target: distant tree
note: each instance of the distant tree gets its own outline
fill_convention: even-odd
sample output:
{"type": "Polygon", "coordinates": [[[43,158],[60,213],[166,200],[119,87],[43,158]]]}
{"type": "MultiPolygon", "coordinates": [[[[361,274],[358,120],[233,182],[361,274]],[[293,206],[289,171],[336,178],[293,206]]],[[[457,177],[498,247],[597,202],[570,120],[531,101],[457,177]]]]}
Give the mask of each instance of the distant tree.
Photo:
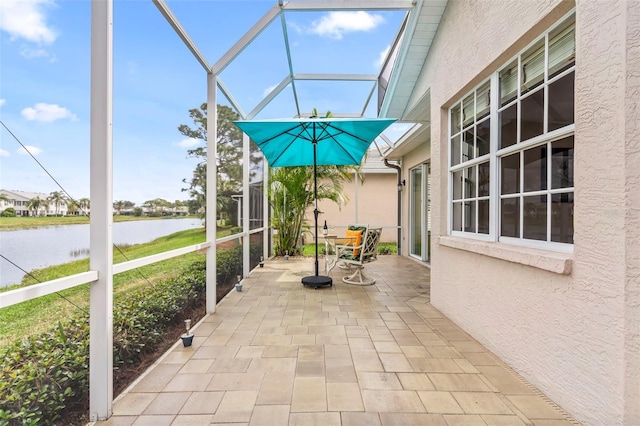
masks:
{"type": "Polygon", "coordinates": [[[0,201],[4,201],[4,202],[8,203],[12,200],[5,194],[0,194],[0,201]]]}
{"type": "Polygon", "coordinates": [[[15,210],[13,207],[7,207],[9,208],[4,209],[0,215],[2,217],[16,217],[15,210]]]}
{"type": "Polygon", "coordinates": [[[117,214],[117,215],[121,215],[122,209],[126,208],[125,207],[125,201],[123,200],[118,200],[113,203],[113,208],[116,210],[117,214]]]}
{"type": "Polygon", "coordinates": [[[27,208],[31,213],[32,211],[32,216],[38,216],[38,213],[40,209],[44,207],[46,210],[48,207],[48,203],[47,201],[42,199],[38,196],[35,197],[31,199],[30,199],[28,203],[27,204],[27,208]]]}
{"type": "Polygon", "coordinates": [[[59,215],[61,205],[66,204],[66,198],[63,193],[62,193],[58,191],[55,191],[50,193],[49,197],[47,199],[48,202],[53,204],[55,213],[55,217],[59,215]]]}
{"type": "Polygon", "coordinates": [[[134,216],[138,217],[142,216],[143,213],[143,209],[140,207],[135,207],[133,210],[134,216]]]}
{"type": "Polygon", "coordinates": [[[77,202],[82,214],[84,215],[88,215],[89,210],[90,206],[90,200],[87,198],[80,198],[77,202]]]}
{"type": "Polygon", "coordinates": [[[74,215],[80,210],[78,202],[72,199],[66,201],[67,209],[68,214],[72,214],[74,215]]]}

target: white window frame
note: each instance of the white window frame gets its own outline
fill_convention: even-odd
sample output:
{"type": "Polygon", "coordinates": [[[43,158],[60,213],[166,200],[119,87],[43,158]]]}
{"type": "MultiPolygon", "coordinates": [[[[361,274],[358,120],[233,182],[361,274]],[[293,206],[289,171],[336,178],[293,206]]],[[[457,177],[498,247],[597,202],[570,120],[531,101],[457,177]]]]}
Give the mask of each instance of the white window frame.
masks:
{"type": "MultiPolygon", "coordinates": [[[[448,182],[447,227],[449,235],[484,241],[497,242],[526,247],[569,253],[573,252],[573,243],[565,243],[527,239],[523,238],[523,208],[520,204],[519,238],[500,236],[501,223],[500,204],[502,198],[517,197],[521,200],[526,196],[547,195],[547,238],[549,239],[551,224],[551,195],[559,193],[573,193],[575,202],[575,187],[551,189],[551,168],[547,166],[547,189],[525,193],[522,180],[524,175],[523,155],[520,155],[519,192],[506,197],[501,196],[500,163],[503,157],[516,153],[520,153],[537,146],[544,145],[563,138],[575,135],[575,118],[573,124],[548,132],[548,117],[549,85],[575,71],[575,64],[548,80],[549,48],[549,34],[573,18],[575,27],[575,11],[572,11],[506,62],[488,78],[481,82],[469,92],[460,97],[448,110],[447,122],[448,182]],[[452,130],[452,110],[457,107],[464,108],[464,100],[470,95],[474,95],[474,115],[477,109],[477,100],[476,91],[490,81],[490,153],[452,166],[452,138],[454,134],[452,130]],[[453,216],[454,194],[453,177],[455,172],[462,171],[474,166],[478,176],[478,165],[488,161],[490,168],[489,211],[489,234],[478,233],[478,199],[484,197],[478,197],[478,183],[476,178],[476,195],[468,200],[476,200],[475,219],[476,232],[466,232],[463,218],[462,231],[454,230],[453,216]],[[515,144],[499,149],[499,112],[526,98],[539,90],[544,90],[543,134],[520,143],[521,105],[517,109],[517,140],[515,144]],[[543,82],[534,90],[521,95],[521,55],[544,39],[544,71],[543,82]],[[500,72],[515,61],[518,65],[517,92],[515,99],[500,107],[500,72]]],[[[460,138],[464,133],[464,119],[460,119],[460,138]]],[[[548,162],[551,157],[551,151],[547,150],[548,162]]],[[[463,187],[462,200],[466,200],[463,187]]],[[[460,151],[465,146],[461,143],[460,151]]],[[[463,210],[465,202],[462,201],[463,210]]]]}

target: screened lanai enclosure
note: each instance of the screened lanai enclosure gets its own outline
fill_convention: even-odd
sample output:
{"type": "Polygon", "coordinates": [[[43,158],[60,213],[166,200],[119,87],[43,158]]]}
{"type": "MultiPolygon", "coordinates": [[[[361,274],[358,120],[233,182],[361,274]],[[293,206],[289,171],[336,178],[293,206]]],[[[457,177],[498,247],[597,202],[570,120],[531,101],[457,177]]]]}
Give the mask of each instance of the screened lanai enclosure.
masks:
{"type": "MultiPolygon", "coordinates": [[[[152,0],[163,20],[162,25],[169,25],[201,69],[201,73],[191,78],[206,80],[206,92],[202,93],[209,119],[204,130],[210,137],[200,159],[206,162],[205,200],[206,242],[130,261],[113,264],[113,166],[114,106],[114,35],[118,30],[118,24],[114,19],[114,7],[127,9],[129,2],[91,1],[90,120],[90,266],[87,272],[0,294],[1,308],[90,282],[90,421],[102,420],[111,417],[113,398],[113,277],[120,273],[196,251],[206,252],[206,312],[216,313],[216,255],[218,246],[228,244],[242,247],[242,268],[236,274],[246,277],[261,259],[270,257],[273,237],[269,222],[268,181],[269,165],[249,137],[238,132],[237,139],[219,131],[218,115],[220,104],[231,109],[238,119],[309,117],[314,110],[331,112],[334,117],[360,118],[392,117],[399,112],[409,95],[406,90],[417,78],[421,63],[417,60],[413,76],[410,65],[401,67],[403,75],[395,75],[394,70],[411,56],[425,57],[446,3],[409,0],[299,1],[274,3],[248,31],[220,57],[209,58],[195,41],[166,1],[152,0]],[[314,14],[319,19],[331,13],[364,11],[374,13],[396,26],[379,50],[379,58],[362,59],[356,46],[345,46],[345,52],[353,57],[352,61],[333,60],[338,53],[319,46],[303,46],[294,38],[298,30],[289,17],[314,14]],[[262,46],[272,43],[277,38],[280,52],[277,57],[264,58],[259,55],[262,46]],[[217,225],[222,219],[235,226],[233,234],[217,239],[217,225]],[[236,78],[238,68],[253,68],[251,79],[261,83],[252,85],[236,78]],[[346,87],[353,88],[348,100],[331,98],[345,92],[346,87]],[[424,32],[421,42],[415,43],[410,36],[417,30],[424,32]],[[221,161],[222,150],[232,153],[233,163],[221,161]],[[416,29],[419,15],[432,17],[421,27],[416,29]],[[221,206],[233,214],[221,217],[221,206]],[[315,52],[315,60],[309,59],[309,52],[315,52]]],[[[393,147],[395,138],[391,133],[384,133],[373,143],[378,159],[393,147]]],[[[400,135],[412,127],[425,129],[425,119],[416,118],[412,123],[404,123],[400,135]]],[[[387,204],[396,206],[395,195],[387,204]]],[[[178,2],[174,3],[176,10],[184,7],[178,2]]],[[[206,4],[193,1],[192,7],[206,4]]],[[[359,42],[368,43],[366,35],[359,42]]],[[[367,221],[363,213],[358,220],[367,221]]],[[[398,177],[398,190],[403,184],[398,177]]]]}

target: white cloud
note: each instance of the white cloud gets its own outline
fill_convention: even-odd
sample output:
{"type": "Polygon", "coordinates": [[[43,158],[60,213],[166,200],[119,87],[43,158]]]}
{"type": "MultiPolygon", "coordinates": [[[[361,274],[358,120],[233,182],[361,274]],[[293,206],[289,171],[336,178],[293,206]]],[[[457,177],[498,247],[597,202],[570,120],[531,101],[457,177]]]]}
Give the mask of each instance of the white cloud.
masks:
{"type": "Polygon", "coordinates": [[[341,39],[344,33],[364,31],[370,31],[380,24],[384,22],[384,18],[380,15],[373,14],[363,11],[344,11],[340,12],[331,12],[317,20],[313,21],[310,32],[324,37],[324,36],[335,39],[341,39]]]}
{"type": "Polygon", "coordinates": [[[4,105],[6,102],[6,100],[4,99],[0,99],[0,107],[4,105]]]}
{"type": "Polygon", "coordinates": [[[18,154],[23,155],[29,155],[29,153],[33,155],[34,156],[36,156],[42,152],[42,149],[38,148],[39,147],[31,146],[27,145],[27,146],[19,148],[17,151],[18,154]]]}
{"type": "Polygon", "coordinates": [[[58,35],[56,31],[47,25],[46,19],[45,8],[55,6],[54,0],[2,0],[0,3],[0,29],[9,33],[12,40],[22,39],[41,44],[50,44],[54,42],[58,35]]]}
{"type": "Polygon", "coordinates": [[[61,119],[68,118],[73,121],[78,120],[77,116],[67,109],[56,104],[37,103],[34,107],[29,107],[22,110],[21,114],[28,120],[33,121],[52,122],[61,119]]]}
{"type": "Polygon", "coordinates": [[[374,64],[374,65],[376,69],[380,69],[384,63],[389,52],[391,46],[387,46],[382,52],[380,52],[379,56],[374,64]]]}
{"type": "Polygon", "coordinates": [[[193,138],[186,138],[177,143],[176,145],[183,148],[189,148],[200,144],[200,140],[193,138]]]}
{"type": "Polygon", "coordinates": [[[0,150],[0,157],[6,157],[10,156],[10,153],[8,151],[1,149],[0,150]]]}
{"type": "MultiPolygon", "coordinates": [[[[43,49],[33,49],[25,47],[20,48],[20,55],[25,58],[29,59],[38,58],[49,57],[50,53],[43,49]]],[[[52,62],[56,61],[55,60],[52,56],[52,62]]]]}

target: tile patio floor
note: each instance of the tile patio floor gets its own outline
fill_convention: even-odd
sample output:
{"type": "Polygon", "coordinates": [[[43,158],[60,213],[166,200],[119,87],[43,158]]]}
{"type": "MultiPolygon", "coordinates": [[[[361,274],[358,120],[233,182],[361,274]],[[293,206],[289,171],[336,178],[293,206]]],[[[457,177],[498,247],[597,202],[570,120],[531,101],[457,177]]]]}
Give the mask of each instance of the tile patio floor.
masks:
{"type": "Polygon", "coordinates": [[[429,304],[429,269],[415,261],[397,256],[381,256],[378,261],[367,266],[365,271],[377,279],[376,285],[365,287],[342,284],[343,271],[336,268],[332,273],[335,286],[316,290],[303,287],[299,281],[313,270],[313,261],[308,259],[270,260],[244,280],[243,292],[231,292],[219,305],[216,313],[204,318],[194,329],[194,345],[186,348],[179,342],[114,402],[112,418],[97,425],[323,425],[514,425],[535,425],[556,426],[577,424],[555,404],[505,366],[502,362],[429,304]]]}

